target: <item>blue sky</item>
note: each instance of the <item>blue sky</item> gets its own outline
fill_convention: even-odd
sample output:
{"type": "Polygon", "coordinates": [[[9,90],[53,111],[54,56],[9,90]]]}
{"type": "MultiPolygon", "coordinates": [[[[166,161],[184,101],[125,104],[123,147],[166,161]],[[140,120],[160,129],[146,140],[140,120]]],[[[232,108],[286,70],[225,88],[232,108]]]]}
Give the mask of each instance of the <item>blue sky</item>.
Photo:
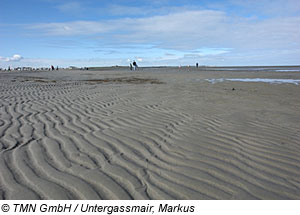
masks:
{"type": "Polygon", "coordinates": [[[183,0],[146,0],[142,1],[124,0],[21,0],[0,0],[0,67],[35,66],[43,66],[56,65],[64,67],[71,65],[78,66],[97,66],[128,65],[130,61],[134,60],[138,61],[140,66],[167,65],[171,66],[184,65],[194,65],[197,61],[201,65],[216,65],[220,66],[241,65],[300,65],[300,0],[294,0],[183,0]]]}

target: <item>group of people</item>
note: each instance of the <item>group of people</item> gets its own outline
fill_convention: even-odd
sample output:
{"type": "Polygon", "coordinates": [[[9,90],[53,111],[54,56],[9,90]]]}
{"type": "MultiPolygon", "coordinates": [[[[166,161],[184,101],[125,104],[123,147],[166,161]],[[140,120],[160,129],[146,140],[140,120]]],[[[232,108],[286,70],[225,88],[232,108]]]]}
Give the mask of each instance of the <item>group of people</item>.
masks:
{"type": "Polygon", "coordinates": [[[133,61],[133,63],[130,63],[130,70],[137,70],[138,66],[136,62],[137,61],[133,61]]]}
{"type": "MultiPolygon", "coordinates": [[[[52,64],[51,66],[51,69],[52,71],[56,69],[55,68],[52,64]]],[[[58,70],[58,66],[57,65],[56,70],[58,70]]]]}

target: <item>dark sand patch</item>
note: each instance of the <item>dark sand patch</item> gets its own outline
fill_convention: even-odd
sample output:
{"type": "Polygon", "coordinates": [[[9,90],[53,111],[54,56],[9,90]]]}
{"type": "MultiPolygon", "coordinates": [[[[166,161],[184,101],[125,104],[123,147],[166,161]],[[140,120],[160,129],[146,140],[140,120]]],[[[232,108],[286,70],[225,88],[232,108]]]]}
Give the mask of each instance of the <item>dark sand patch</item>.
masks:
{"type": "Polygon", "coordinates": [[[145,83],[154,84],[162,84],[165,82],[162,82],[157,79],[144,78],[130,77],[123,77],[119,78],[109,78],[103,79],[87,80],[83,80],[90,83],[121,83],[138,84],[147,84],[145,83]]]}

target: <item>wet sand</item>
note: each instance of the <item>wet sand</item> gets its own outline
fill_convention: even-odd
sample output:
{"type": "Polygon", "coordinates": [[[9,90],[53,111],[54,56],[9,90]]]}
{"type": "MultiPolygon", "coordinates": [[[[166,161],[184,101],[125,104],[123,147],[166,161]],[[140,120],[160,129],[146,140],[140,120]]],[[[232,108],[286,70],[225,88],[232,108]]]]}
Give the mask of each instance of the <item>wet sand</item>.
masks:
{"type": "Polygon", "coordinates": [[[300,85],[285,83],[281,84],[237,82],[224,80],[213,84],[207,79],[233,79],[252,78],[275,79],[300,79],[300,71],[276,71],[268,68],[263,70],[214,68],[141,68],[135,72],[121,67],[89,70],[72,70],[20,72],[0,72],[0,199],[300,199],[300,85]]]}

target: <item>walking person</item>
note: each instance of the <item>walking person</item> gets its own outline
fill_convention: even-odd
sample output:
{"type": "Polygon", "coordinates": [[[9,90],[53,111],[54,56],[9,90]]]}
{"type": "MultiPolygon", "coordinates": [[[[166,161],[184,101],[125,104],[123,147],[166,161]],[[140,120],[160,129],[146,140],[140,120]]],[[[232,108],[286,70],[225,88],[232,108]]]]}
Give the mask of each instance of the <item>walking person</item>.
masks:
{"type": "Polygon", "coordinates": [[[137,70],[138,65],[137,65],[136,61],[133,61],[134,70],[137,70]]]}

